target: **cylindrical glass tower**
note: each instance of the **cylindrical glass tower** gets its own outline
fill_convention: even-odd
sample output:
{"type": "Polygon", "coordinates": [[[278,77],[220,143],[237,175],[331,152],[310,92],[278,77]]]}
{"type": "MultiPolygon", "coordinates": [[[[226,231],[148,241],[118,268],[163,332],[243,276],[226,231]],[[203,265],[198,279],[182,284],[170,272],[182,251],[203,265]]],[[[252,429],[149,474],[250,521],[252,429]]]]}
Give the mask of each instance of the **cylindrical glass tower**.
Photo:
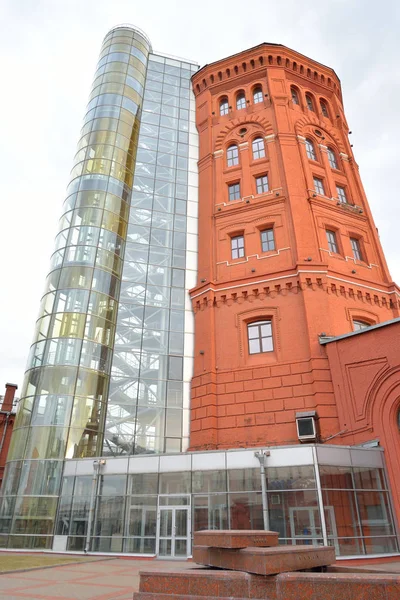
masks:
{"type": "Polygon", "coordinates": [[[38,548],[50,547],[56,511],[64,458],[100,456],[115,332],[119,291],[136,155],[146,69],[151,46],[147,36],[139,30],[121,25],[110,31],[104,40],[67,193],[53,256],[30,353],[4,479],[0,509],[1,533],[9,533],[9,547],[38,548]]]}

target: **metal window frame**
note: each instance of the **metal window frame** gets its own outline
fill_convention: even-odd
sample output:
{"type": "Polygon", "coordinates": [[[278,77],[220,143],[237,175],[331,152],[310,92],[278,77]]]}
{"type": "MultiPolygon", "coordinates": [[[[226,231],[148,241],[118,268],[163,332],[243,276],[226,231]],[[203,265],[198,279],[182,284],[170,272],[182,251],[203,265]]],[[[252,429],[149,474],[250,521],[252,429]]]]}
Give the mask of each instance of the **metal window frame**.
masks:
{"type": "Polygon", "coordinates": [[[336,236],[336,232],[333,230],[326,229],[326,233],[328,245],[329,250],[334,253],[338,254],[338,245],[336,236]]]}

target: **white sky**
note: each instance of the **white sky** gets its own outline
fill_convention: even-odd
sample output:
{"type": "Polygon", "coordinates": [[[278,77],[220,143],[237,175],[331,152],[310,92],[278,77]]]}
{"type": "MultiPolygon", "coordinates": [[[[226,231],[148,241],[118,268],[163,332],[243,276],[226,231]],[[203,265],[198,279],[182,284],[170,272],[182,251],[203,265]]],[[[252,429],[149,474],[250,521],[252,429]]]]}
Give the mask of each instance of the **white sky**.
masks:
{"type": "Polygon", "coordinates": [[[155,50],[195,60],[203,65],[263,42],[281,43],[335,69],[342,82],[347,119],[351,130],[355,154],[393,278],[400,283],[400,259],[398,254],[399,212],[397,197],[400,83],[400,2],[393,0],[305,0],[254,0],[250,3],[239,0],[65,0],[2,0],[0,4],[1,128],[0,159],[0,272],[1,278],[0,311],[0,395],[6,382],[21,384],[57,227],[77,141],[103,37],[114,25],[126,22],[135,24],[148,34],[155,50]]]}

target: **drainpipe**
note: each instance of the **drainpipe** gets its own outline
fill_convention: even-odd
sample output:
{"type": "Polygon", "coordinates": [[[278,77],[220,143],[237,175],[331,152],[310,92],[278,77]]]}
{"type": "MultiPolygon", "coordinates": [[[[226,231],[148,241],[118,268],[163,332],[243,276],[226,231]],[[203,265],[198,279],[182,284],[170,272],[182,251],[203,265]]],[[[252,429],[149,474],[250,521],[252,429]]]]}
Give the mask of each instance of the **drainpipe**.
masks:
{"type": "Polygon", "coordinates": [[[264,530],[269,531],[269,521],[268,504],[267,497],[266,474],[265,470],[266,462],[266,458],[271,455],[269,450],[262,450],[262,451],[254,453],[254,456],[259,460],[260,464],[261,485],[262,495],[263,517],[264,530]]]}
{"type": "Polygon", "coordinates": [[[86,540],[84,551],[85,553],[89,552],[90,546],[92,525],[94,520],[95,501],[97,488],[98,477],[101,467],[107,463],[104,459],[101,460],[93,460],[93,472],[91,493],[90,504],[87,529],[86,540]]]}

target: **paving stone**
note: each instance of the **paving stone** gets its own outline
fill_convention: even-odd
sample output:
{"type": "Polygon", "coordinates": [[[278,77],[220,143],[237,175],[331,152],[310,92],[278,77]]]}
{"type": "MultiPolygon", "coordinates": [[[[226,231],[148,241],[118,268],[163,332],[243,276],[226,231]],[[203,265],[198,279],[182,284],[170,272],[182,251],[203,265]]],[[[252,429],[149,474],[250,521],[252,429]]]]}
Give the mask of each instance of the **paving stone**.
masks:
{"type": "Polygon", "coordinates": [[[194,546],[193,557],[194,562],[207,566],[217,567],[223,569],[228,569],[263,575],[271,575],[285,572],[302,570],[329,565],[335,561],[335,551],[333,547],[316,547],[304,545],[300,546],[281,546],[269,548],[256,548],[234,549],[194,546]]]}
{"type": "Polygon", "coordinates": [[[262,530],[222,530],[218,531],[210,530],[199,531],[194,533],[194,546],[205,546],[221,548],[235,548],[240,549],[248,547],[265,547],[278,546],[278,532],[273,532],[262,530]]]}

